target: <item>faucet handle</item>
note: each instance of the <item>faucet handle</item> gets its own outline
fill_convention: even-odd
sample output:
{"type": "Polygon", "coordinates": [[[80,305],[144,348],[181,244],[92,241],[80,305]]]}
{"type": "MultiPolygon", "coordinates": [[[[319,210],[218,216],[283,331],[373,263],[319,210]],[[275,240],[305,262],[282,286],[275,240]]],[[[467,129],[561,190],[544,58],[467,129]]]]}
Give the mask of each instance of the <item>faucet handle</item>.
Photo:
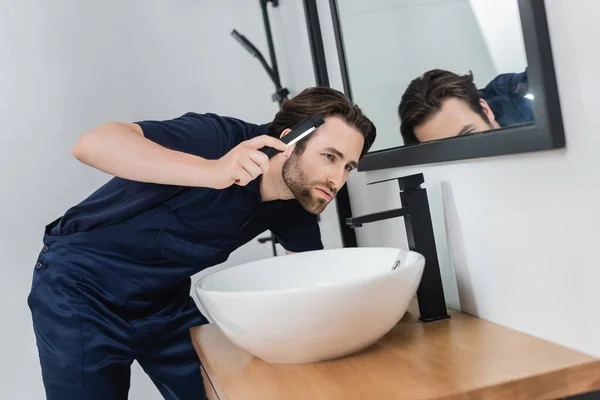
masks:
{"type": "Polygon", "coordinates": [[[398,180],[398,183],[401,191],[420,189],[420,185],[424,183],[424,177],[422,173],[410,175],[407,176],[392,178],[368,183],[367,185],[370,185],[390,181],[394,180],[398,180]]]}

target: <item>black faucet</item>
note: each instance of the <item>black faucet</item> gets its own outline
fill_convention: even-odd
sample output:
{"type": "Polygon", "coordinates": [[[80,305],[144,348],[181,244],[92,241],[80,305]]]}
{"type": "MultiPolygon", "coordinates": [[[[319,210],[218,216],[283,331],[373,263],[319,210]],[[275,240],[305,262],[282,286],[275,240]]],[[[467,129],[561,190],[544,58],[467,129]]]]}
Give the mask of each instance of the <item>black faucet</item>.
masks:
{"type": "Polygon", "coordinates": [[[402,208],[346,219],[346,224],[354,228],[360,227],[365,223],[374,222],[397,217],[404,217],[407,237],[410,250],[420,253],[425,259],[425,265],[421,281],[417,291],[417,295],[420,314],[420,319],[426,322],[430,322],[450,318],[446,305],[433,229],[426,189],[420,187],[424,180],[423,173],[369,183],[370,185],[397,179],[400,189],[400,198],[403,206],[402,208]]]}

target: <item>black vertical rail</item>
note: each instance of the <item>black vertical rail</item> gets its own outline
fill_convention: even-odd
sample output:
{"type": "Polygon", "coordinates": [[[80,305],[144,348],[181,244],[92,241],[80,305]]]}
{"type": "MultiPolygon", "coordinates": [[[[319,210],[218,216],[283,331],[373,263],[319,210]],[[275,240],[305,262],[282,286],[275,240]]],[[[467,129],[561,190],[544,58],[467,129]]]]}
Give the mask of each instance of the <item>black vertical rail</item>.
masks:
{"type": "Polygon", "coordinates": [[[277,90],[281,90],[281,84],[276,57],[274,46],[268,11],[267,6],[268,3],[272,3],[272,7],[276,7],[280,4],[278,0],[260,0],[260,1],[267,40],[271,63],[271,68],[276,79],[275,83],[277,90]]]}
{"type": "MultiPolygon", "coordinates": [[[[317,85],[330,87],[330,84],[328,75],[324,47],[320,26],[316,0],[304,0],[304,6],[309,40],[313,62],[314,72],[317,85]]],[[[345,223],[346,219],[352,216],[350,200],[347,185],[344,185],[338,192],[336,199],[338,222],[340,228],[342,239],[342,243],[344,247],[358,247],[355,231],[345,223]]]]}
{"type": "Polygon", "coordinates": [[[313,61],[313,65],[317,86],[330,86],[327,70],[326,61],[320,25],[316,0],[304,0],[304,6],[308,31],[310,47],[313,61]]]}
{"type": "Polygon", "coordinates": [[[337,0],[330,0],[330,7],[332,15],[332,19],[336,45],[342,78],[344,93],[352,100],[353,100],[351,87],[345,49],[344,47],[342,27],[341,28],[339,9],[337,4],[337,0]]]}

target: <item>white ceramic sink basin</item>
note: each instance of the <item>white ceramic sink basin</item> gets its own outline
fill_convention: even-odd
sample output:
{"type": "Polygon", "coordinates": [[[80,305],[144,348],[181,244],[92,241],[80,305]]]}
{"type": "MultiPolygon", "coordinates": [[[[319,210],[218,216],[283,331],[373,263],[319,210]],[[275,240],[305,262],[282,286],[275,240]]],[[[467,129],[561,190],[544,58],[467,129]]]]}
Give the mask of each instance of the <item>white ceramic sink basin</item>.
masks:
{"type": "Polygon", "coordinates": [[[195,286],[199,301],[207,314],[233,343],[265,361],[272,363],[298,363],[315,362],[348,355],[370,346],[383,336],[402,318],[417,290],[422,274],[425,260],[421,254],[394,248],[362,248],[358,247],[316,251],[276,257],[248,263],[218,271],[199,280],[195,286]],[[397,269],[391,270],[397,260],[401,261],[397,269]]]}

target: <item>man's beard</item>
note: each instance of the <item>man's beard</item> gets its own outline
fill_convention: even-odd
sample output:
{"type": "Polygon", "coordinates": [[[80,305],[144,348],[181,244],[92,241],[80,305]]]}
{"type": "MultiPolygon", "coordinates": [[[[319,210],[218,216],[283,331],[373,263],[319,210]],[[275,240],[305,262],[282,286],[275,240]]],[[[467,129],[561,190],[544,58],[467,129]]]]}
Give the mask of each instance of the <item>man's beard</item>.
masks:
{"type": "Polygon", "coordinates": [[[327,188],[334,197],[337,191],[330,183],[326,182],[311,181],[302,168],[301,157],[294,152],[284,163],[282,170],[283,179],[286,184],[298,202],[309,212],[313,214],[320,214],[330,202],[321,197],[315,196],[312,192],[313,188],[318,187],[327,188]]]}

